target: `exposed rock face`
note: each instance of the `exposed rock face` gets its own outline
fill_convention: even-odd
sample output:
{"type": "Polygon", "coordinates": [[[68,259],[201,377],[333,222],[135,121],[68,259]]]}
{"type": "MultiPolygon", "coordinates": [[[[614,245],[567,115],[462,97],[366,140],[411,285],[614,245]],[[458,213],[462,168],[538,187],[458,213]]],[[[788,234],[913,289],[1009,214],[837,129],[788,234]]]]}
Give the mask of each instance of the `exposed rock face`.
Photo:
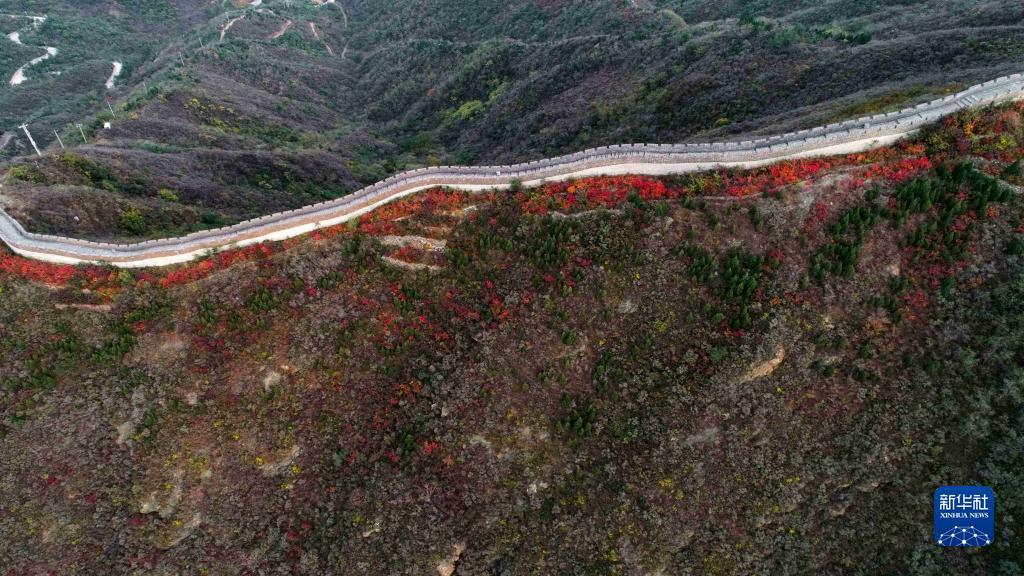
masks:
{"type": "Polygon", "coordinates": [[[752,367],[743,378],[741,382],[746,383],[762,378],[771,374],[782,363],[785,358],[785,349],[780,346],[773,357],[752,367]]]}
{"type": "Polygon", "coordinates": [[[119,445],[123,445],[130,440],[135,433],[136,428],[143,418],[145,414],[145,392],[141,387],[134,390],[131,398],[132,412],[130,418],[116,427],[117,436],[115,441],[119,445]]]}
{"type": "Polygon", "coordinates": [[[631,314],[637,311],[638,307],[635,303],[628,299],[624,299],[618,306],[617,311],[622,314],[631,314]]]}
{"type": "Polygon", "coordinates": [[[465,544],[460,542],[454,545],[452,555],[440,563],[437,567],[438,574],[441,576],[452,576],[455,571],[457,563],[459,559],[465,550],[465,544]]]}
{"type": "Polygon", "coordinates": [[[282,474],[288,467],[292,465],[295,460],[302,452],[302,448],[296,445],[289,450],[285,456],[274,462],[269,462],[259,466],[260,471],[266,476],[276,476],[282,474]]]}
{"type": "Polygon", "coordinates": [[[145,514],[157,513],[162,518],[167,518],[174,514],[182,498],[183,491],[182,486],[184,475],[184,471],[180,469],[174,471],[172,482],[168,482],[163,491],[153,491],[144,499],[140,503],[139,509],[140,513],[145,514]]]}

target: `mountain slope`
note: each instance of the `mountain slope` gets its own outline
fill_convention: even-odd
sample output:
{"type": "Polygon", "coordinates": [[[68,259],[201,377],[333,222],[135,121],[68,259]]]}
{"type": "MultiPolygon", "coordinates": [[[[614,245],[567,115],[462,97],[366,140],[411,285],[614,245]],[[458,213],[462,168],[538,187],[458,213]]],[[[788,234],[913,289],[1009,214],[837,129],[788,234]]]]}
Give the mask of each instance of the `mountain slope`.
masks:
{"type": "MultiPolygon", "coordinates": [[[[39,142],[54,151],[53,128],[82,156],[117,176],[106,189],[43,160],[40,171],[59,176],[42,184],[20,182],[15,200],[0,192],[0,201],[31,212],[36,230],[106,238],[176,234],[345,194],[408,167],[435,164],[487,163],[526,160],[601,144],[638,141],[666,142],[792,129],[935,97],[968,84],[1017,70],[1024,48],[1019,40],[1024,7],[1007,1],[876,4],[766,2],[751,4],[684,2],[450,2],[283,2],[244,3],[152,0],[136,11],[110,0],[84,3],[12,1],[11,12],[48,14],[45,24],[24,38],[27,44],[59,46],[61,54],[33,68],[34,77],[21,86],[0,88],[0,124],[11,138],[0,154],[27,154],[31,149],[15,127],[29,120],[39,142]],[[134,208],[147,215],[151,225],[141,231],[121,226],[121,216],[134,208]],[[126,65],[112,92],[103,87],[114,60],[126,65]],[[83,191],[65,186],[87,186],[89,202],[66,202],[83,191]],[[70,123],[84,120],[89,146],[70,123]],[[118,116],[102,115],[110,96],[118,116]]],[[[9,42],[0,44],[17,64],[24,48],[9,42]]],[[[8,29],[22,24],[0,20],[8,29]]]]}
{"type": "Polygon", "coordinates": [[[1014,573],[1024,565],[1021,454],[1024,282],[1024,202],[1020,193],[1024,103],[964,112],[910,141],[868,153],[677,177],[594,178],[502,193],[468,194],[437,189],[387,205],[357,222],[282,243],[245,247],[171,270],[135,271],[48,265],[0,254],[0,461],[0,562],[15,573],[111,574],[145,572],[340,574],[511,574],[1014,573]],[[930,543],[932,491],[945,484],[989,484],[999,495],[995,544],[966,554],[930,543]]]}

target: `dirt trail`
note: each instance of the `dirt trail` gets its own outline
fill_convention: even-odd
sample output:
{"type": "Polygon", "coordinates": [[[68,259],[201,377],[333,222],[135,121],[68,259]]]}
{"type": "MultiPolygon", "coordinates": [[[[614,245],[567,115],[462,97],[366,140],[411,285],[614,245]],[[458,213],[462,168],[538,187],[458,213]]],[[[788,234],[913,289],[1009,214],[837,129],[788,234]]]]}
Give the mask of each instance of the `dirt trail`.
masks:
{"type": "Polygon", "coordinates": [[[343,17],[345,27],[348,28],[349,22],[347,14],[342,4],[332,1],[339,9],[343,17]]]}
{"type": "Polygon", "coordinates": [[[239,16],[232,19],[225,23],[220,32],[220,40],[223,41],[226,33],[237,21],[241,20],[245,17],[245,13],[239,16]]]}
{"type": "Polygon", "coordinates": [[[280,37],[284,34],[292,27],[293,23],[291,20],[286,20],[277,31],[274,32],[267,40],[272,40],[276,39],[280,37]]]}
{"type": "MultiPolygon", "coordinates": [[[[58,54],[58,49],[54,47],[40,46],[45,50],[45,54],[31,60],[27,63],[16,70],[8,83],[12,86],[17,86],[25,82],[28,78],[25,73],[26,69],[58,54]]],[[[21,39],[21,32],[31,28],[38,30],[42,23],[46,20],[47,16],[38,16],[7,14],[3,14],[2,17],[30,19],[32,24],[21,30],[9,33],[7,36],[8,40],[20,46],[26,46],[21,39]]]]}
{"type": "MultiPolygon", "coordinates": [[[[248,0],[247,4],[243,5],[235,3],[235,6],[244,10],[248,10],[253,9],[256,13],[264,14],[275,15],[274,11],[257,7],[263,5],[263,0],[248,0]]],[[[221,27],[219,40],[223,41],[228,30],[237,22],[245,17],[248,12],[244,12],[238,16],[229,20],[221,27]]],[[[287,31],[287,27],[291,27],[291,22],[288,21],[285,28],[268,39],[275,39],[287,31]]]]}
{"type": "Polygon", "coordinates": [[[120,75],[123,69],[123,63],[116,61],[112,62],[113,70],[105,85],[108,90],[113,89],[116,80],[120,75]]]}
{"type": "Polygon", "coordinates": [[[10,80],[10,86],[16,86],[25,82],[28,78],[25,74],[25,69],[57,55],[59,51],[54,47],[44,47],[47,52],[43,55],[33,59],[28,63],[17,70],[10,80]]]}
{"type": "MultiPolygon", "coordinates": [[[[309,22],[309,26],[311,31],[317,40],[321,41],[330,55],[334,56],[335,54],[331,46],[327,42],[322,39],[318,29],[314,22],[309,22]]],[[[342,58],[344,58],[344,52],[343,50],[342,58]]]]}
{"type": "Polygon", "coordinates": [[[402,248],[403,247],[413,247],[421,250],[435,252],[445,252],[448,240],[409,235],[407,236],[385,236],[380,238],[381,244],[385,246],[402,248]]]}
{"type": "Polygon", "coordinates": [[[345,27],[348,28],[349,22],[347,14],[342,4],[334,0],[313,0],[317,5],[317,7],[322,7],[329,4],[337,7],[340,11],[343,17],[345,27]]]}
{"type": "Polygon", "coordinates": [[[420,263],[413,263],[387,256],[382,256],[381,260],[385,263],[396,267],[414,271],[424,270],[433,271],[438,271],[442,269],[440,266],[420,263]]]}

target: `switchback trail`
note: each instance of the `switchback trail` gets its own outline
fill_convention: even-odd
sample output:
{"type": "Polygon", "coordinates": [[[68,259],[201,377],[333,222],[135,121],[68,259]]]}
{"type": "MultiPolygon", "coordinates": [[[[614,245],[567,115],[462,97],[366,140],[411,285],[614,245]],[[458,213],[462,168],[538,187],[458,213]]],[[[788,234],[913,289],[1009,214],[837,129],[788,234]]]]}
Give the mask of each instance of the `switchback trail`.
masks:
{"type": "MultiPolygon", "coordinates": [[[[28,78],[25,72],[26,69],[54,56],[56,56],[58,52],[57,48],[48,46],[39,47],[45,50],[44,54],[31,60],[27,63],[16,70],[8,83],[12,86],[18,86],[25,82],[28,78]]],[[[31,28],[38,30],[42,23],[46,20],[47,16],[16,15],[14,14],[4,14],[1,16],[9,18],[28,19],[33,22],[21,30],[9,33],[7,37],[10,41],[21,46],[26,46],[21,39],[21,32],[25,31],[31,28]]]]}

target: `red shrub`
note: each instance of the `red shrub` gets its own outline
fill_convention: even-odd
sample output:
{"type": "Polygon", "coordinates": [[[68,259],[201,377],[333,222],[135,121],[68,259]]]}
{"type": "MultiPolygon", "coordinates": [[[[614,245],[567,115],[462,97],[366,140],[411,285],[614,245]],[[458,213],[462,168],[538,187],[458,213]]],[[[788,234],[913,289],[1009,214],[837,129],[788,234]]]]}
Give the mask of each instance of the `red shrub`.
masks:
{"type": "Polygon", "coordinates": [[[76,274],[76,267],[69,265],[54,264],[32,260],[11,254],[2,254],[0,258],[0,271],[28,279],[32,281],[57,286],[65,286],[76,274]]]}

